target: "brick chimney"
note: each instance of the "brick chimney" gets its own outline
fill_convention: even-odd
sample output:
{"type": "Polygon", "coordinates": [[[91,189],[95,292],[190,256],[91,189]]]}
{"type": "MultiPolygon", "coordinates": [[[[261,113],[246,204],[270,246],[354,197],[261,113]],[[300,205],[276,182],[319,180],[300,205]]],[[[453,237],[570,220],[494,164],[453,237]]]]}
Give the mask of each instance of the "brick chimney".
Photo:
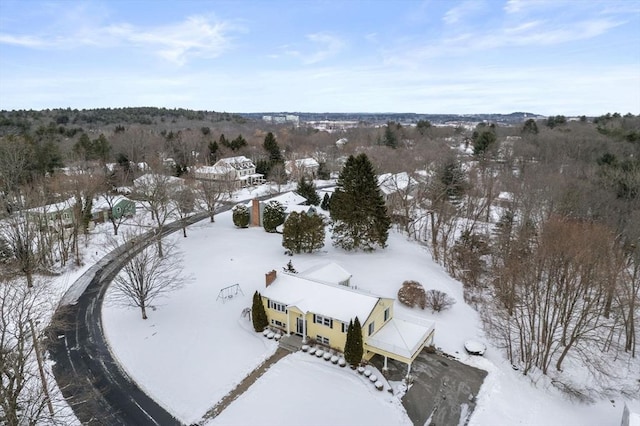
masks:
{"type": "Polygon", "coordinates": [[[255,199],[252,200],[251,217],[251,225],[254,226],[259,227],[261,223],[260,212],[260,204],[259,200],[255,199]]]}
{"type": "Polygon", "coordinates": [[[266,287],[269,287],[275,280],[277,276],[277,274],[276,270],[273,270],[266,274],[265,273],[265,277],[266,287]]]}

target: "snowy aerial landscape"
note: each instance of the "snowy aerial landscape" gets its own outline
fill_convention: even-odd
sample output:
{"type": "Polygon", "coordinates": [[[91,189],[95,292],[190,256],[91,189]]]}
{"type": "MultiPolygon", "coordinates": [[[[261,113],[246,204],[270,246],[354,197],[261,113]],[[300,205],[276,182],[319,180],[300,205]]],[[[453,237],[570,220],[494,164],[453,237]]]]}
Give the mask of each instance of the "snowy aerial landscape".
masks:
{"type": "MultiPolygon", "coordinates": [[[[242,309],[250,306],[253,292],[264,288],[264,274],[272,269],[282,269],[290,258],[298,271],[329,260],[338,263],[353,274],[352,280],[358,288],[378,295],[395,298],[400,284],[407,279],[417,280],[429,288],[438,288],[453,296],[457,302],[449,311],[437,314],[396,304],[395,311],[406,315],[423,317],[436,321],[435,345],[460,360],[489,371],[478,398],[478,406],[468,423],[474,425],[516,424],[619,425],[623,401],[603,401],[589,405],[573,402],[552,386],[547,378],[540,378],[536,385],[513,369],[506,359],[490,345],[483,358],[465,355],[464,342],[471,338],[486,342],[477,313],[462,301],[461,286],[432,261],[427,249],[399,234],[392,232],[388,248],[374,253],[347,253],[331,246],[329,240],[321,252],[290,257],[283,254],[280,234],[268,234],[261,228],[238,229],[232,223],[229,211],[217,216],[214,224],[203,221],[189,228],[187,239],[175,233],[172,237],[180,247],[191,282],[172,294],[150,312],[148,321],[140,320],[139,310],[122,308],[106,302],[104,310],[104,329],[114,354],[134,380],[167,409],[185,423],[196,422],[246,375],[275,351],[276,343],[254,332],[248,319],[241,316],[242,309]],[[216,300],[220,288],[239,283],[243,293],[225,301],[216,300]]],[[[259,412],[260,424],[299,424],[302,417],[306,424],[411,424],[398,399],[386,393],[381,394],[350,369],[342,369],[298,352],[278,362],[244,394],[210,423],[215,424],[246,424],[259,412]],[[329,407],[321,416],[314,413],[318,406],[329,407]]]]}
{"type": "Polygon", "coordinates": [[[306,425],[409,426],[640,426],[640,0],[551,1],[547,0],[270,0],[214,1],[0,0],[0,426],[125,426],[306,425]]]}

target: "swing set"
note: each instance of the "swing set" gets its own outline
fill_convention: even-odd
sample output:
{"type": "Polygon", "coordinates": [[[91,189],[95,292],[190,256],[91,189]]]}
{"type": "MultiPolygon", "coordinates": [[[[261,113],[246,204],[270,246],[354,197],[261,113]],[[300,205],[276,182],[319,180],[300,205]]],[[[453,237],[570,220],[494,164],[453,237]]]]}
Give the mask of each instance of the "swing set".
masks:
{"type": "Polygon", "coordinates": [[[224,304],[227,299],[231,299],[240,294],[244,296],[244,294],[241,289],[239,284],[233,284],[233,285],[222,288],[219,292],[218,296],[216,300],[222,300],[224,304]]]}

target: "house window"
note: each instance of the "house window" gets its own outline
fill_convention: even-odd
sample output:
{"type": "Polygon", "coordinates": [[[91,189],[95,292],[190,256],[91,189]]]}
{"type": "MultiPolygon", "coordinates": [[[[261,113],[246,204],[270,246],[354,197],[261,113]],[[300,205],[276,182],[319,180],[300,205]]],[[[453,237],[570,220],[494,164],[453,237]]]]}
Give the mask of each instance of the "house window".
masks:
{"type": "Polygon", "coordinates": [[[325,337],[318,335],[316,337],[316,342],[319,343],[326,345],[329,345],[329,339],[325,337]]]}
{"type": "Polygon", "coordinates": [[[371,336],[373,334],[375,326],[375,322],[371,322],[368,327],[368,335],[371,336]]]}
{"type": "Polygon", "coordinates": [[[268,303],[268,307],[277,311],[284,312],[286,313],[287,312],[286,307],[287,306],[281,303],[275,302],[271,300],[269,300],[268,303]]]}
{"type": "Polygon", "coordinates": [[[315,315],[314,313],[314,323],[324,325],[330,327],[328,328],[332,328],[332,322],[333,322],[331,318],[326,317],[319,315],[315,315]]]}
{"type": "Polygon", "coordinates": [[[348,325],[349,324],[345,323],[340,324],[342,325],[342,333],[347,333],[348,329],[348,325]]]}
{"type": "Polygon", "coordinates": [[[271,324],[278,327],[284,328],[285,326],[286,325],[282,322],[274,319],[271,319],[271,324]]]}
{"type": "Polygon", "coordinates": [[[390,309],[391,308],[386,308],[384,312],[384,320],[385,322],[389,319],[390,309]]]}

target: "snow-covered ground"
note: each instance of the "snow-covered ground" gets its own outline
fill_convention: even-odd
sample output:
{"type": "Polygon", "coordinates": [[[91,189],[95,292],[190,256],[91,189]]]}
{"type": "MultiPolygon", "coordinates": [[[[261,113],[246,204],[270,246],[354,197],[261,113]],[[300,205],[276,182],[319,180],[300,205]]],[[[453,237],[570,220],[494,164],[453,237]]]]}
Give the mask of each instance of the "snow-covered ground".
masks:
{"type": "Polygon", "coordinates": [[[268,370],[239,400],[232,404],[217,417],[206,424],[210,426],[217,425],[236,425],[241,426],[254,424],[267,425],[298,425],[303,424],[307,426],[344,425],[412,425],[398,399],[386,391],[378,391],[369,380],[347,367],[343,368],[302,352],[298,352],[284,358],[268,370]]]}
{"type": "MultiPolygon", "coordinates": [[[[478,405],[469,423],[476,425],[620,425],[623,405],[621,401],[585,405],[572,402],[541,379],[535,387],[529,379],[514,371],[503,355],[484,338],[478,314],[462,300],[462,284],[450,278],[440,266],[434,263],[425,248],[400,234],[391,232],[388,249],[370,253],[347,253],[332,246],[328,234],[326,247],[320,253],[285,256],[280,234],[267,234],[262,228],[235,229],[228,212],[216,216],[216,223],[201,222],[189,228],[188,237],[172,236],[185,254],[185,269],[193,278],[192,282],[172,294],[153,310],[148,311],[149,319],[143,322],[138,311],[107,303],[104,309],[104,329],[113,352],[133,378],[163,406],[187,423],[197,421],[254,368],[275,350],[275,343],[253,332],[249,321],[241,316],[242,308],[250,307],[253,291],[264,289],[265,273],[273,269],[280,271],[290,259],[299,272],[323,262],[336,262],[352,274],[352,284],[381,296],[394,297],[404,280],[417,280],[428,289],[435,288],[446,292],[458,301],[450,310],[439,314],[408,308],[396,302],[395,315],[420,317],[436,321],[435,344],[446,352],[489,372],[478,398],[478,405]],[[470,357],[464,353],[464,341],[473,339],[488,343],[484,358],[470,357]],[[224,301],[216,300],[220,289],[238,283],[243,293],[224,301]]],[[[405,424],[409,421],[405,412],[386,392],[380,393],[349,370],[301,354],[287,357],[274,366],[245,393],[214,420],[213,424],[314,424],[405,424]],[[326,419],[335,413],[342,413],[332,421],[326,419]]]]}

